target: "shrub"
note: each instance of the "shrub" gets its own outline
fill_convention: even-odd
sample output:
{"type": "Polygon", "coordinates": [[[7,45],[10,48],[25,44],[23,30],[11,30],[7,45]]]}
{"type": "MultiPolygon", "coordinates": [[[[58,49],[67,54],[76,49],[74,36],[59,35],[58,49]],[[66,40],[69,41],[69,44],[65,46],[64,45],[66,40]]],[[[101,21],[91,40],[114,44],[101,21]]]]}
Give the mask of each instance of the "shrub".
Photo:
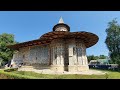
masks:
{"type": "Polygon", "coordinates": [[[3,71],[7,72],[16,71],[19,69],[17,68],[11,68],[10,69],[6,69],[3,71]]]}

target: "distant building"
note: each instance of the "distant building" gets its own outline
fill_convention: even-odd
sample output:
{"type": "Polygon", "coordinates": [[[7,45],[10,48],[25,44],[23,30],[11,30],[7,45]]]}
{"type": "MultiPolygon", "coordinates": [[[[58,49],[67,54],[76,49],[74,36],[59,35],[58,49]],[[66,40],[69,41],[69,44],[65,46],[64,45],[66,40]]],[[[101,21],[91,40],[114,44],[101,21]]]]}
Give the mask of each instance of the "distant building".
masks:
{"type": "Polygon", "coordinates": [[[100,59],[96,60],[91,60],[89,63],[89,65],[98,65],[109,64],[110,60],[111,59],[100,59]]]}
{"type": "Polygon", "coordinates": [[[18,51],[14,54],[12,64],[13,62],[17,65],[20,65],[18,64],[23,63],[23,65],[30,65],[36,67],[47,67],[55,71],[67,71],[71,72],[80,71],[89,70],[88,63],[86,55],[86,48],[88,48],[94,45],[98,42],[98,36],[92,33],[83,31],[79,32],[70,32],[70,27],[66,24],[64,24],[64,22],[62,18],[60,18],[59,23],[54,26],[52,32],[49,32],[42,35],[39,39],[25,42],[9,46],[8,47],[12,49],[16,50],[18,51]]]}

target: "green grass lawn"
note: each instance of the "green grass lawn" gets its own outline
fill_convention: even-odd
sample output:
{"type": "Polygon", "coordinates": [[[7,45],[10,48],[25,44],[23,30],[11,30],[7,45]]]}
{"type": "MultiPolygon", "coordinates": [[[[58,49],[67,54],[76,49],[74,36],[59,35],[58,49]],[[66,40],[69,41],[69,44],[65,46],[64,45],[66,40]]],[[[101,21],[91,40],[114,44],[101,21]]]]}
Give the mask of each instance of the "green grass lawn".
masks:
{"type": "Polygon", "coordinates": [[[99,70],[107,73],[106,76],[107,77],[109,78],[107,79],[120,79],[120,70],[119,72],[117,71],[105,70],[99,70]]]}
{"type": "Polygon", "coordinates": [[[27,71],[19,71],[5,72],[2,70],[0,70],[0,79],[120,79],[120,72],[112,71],[104,70],[100,70],[100,71],[108,73],[104,75],[81,75],[77,74],[69,75],[55,75],[45,74],[41,74],[33,72],[27,71]]]}

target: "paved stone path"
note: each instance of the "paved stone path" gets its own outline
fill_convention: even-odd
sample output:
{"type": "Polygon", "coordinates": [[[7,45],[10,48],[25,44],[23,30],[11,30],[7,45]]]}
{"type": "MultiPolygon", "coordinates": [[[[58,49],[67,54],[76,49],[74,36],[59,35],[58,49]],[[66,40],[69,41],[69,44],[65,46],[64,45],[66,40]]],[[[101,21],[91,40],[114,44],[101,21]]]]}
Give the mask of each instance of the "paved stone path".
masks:
{"type": "Polygon", "coordinates": [[[20,71],[32,71],[37,73],[46,74],[79,74],[90,75],[94,74],[95,75],[102,75],[106,73],[101,71],[95,70],[91,70],[78,72],[66,72],[68,71],[60,72],[56,72],[49,69],[45,69],[39,70],[31,68],[27,69],[29,68],[23,68],[21,69],[17,69],[20,71]]]}

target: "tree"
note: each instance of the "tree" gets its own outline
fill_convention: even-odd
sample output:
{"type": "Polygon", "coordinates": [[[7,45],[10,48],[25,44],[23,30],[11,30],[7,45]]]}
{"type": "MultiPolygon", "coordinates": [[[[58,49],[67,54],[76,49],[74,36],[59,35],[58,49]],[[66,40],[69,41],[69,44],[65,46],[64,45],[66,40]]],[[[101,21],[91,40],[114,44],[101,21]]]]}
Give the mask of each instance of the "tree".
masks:
{"type": "Polygon", "coordinates": [[[109,54],[111,59],[113,63],[120,65],[120,26],[116,20],[117,19],[113,19],[112,21],[108,23],[108,28],[106,30],[107,36],[105,42],[110,53],[109,54]]]}
{"type": "Polygon", "coordinates": [[[2,61],[7,62],[12,59],[13,54],[13,50],[12,50],[8,48],[7,49],[7,45],[17,44],[16,43],[15,39],[14,41],[14,36],[15,35],[11,34],[4,33],[0,35],[0,56],[1,60],[4,60],[2,61]]]}
{"type": "Polygon", "coordinates": [[[98,58],[98,57],[93,55],[89,55],[88,57],[87,55],[88,62],[90,62],[92,60],[97,60],[98,58]]]}
{"type": "Polygon", "coordinates": [[[108,57],[104,55],[100,55],[99,58],[100,59],[106,59],[108,57]]]}
{"type": "Polygon", "coordinates": [[[90,55],[88,56],[87,57],[89,63],[91,60],[92,60],[105,59],[108,57],[104,55],[97,56],[91,55],[90,55]]]}

